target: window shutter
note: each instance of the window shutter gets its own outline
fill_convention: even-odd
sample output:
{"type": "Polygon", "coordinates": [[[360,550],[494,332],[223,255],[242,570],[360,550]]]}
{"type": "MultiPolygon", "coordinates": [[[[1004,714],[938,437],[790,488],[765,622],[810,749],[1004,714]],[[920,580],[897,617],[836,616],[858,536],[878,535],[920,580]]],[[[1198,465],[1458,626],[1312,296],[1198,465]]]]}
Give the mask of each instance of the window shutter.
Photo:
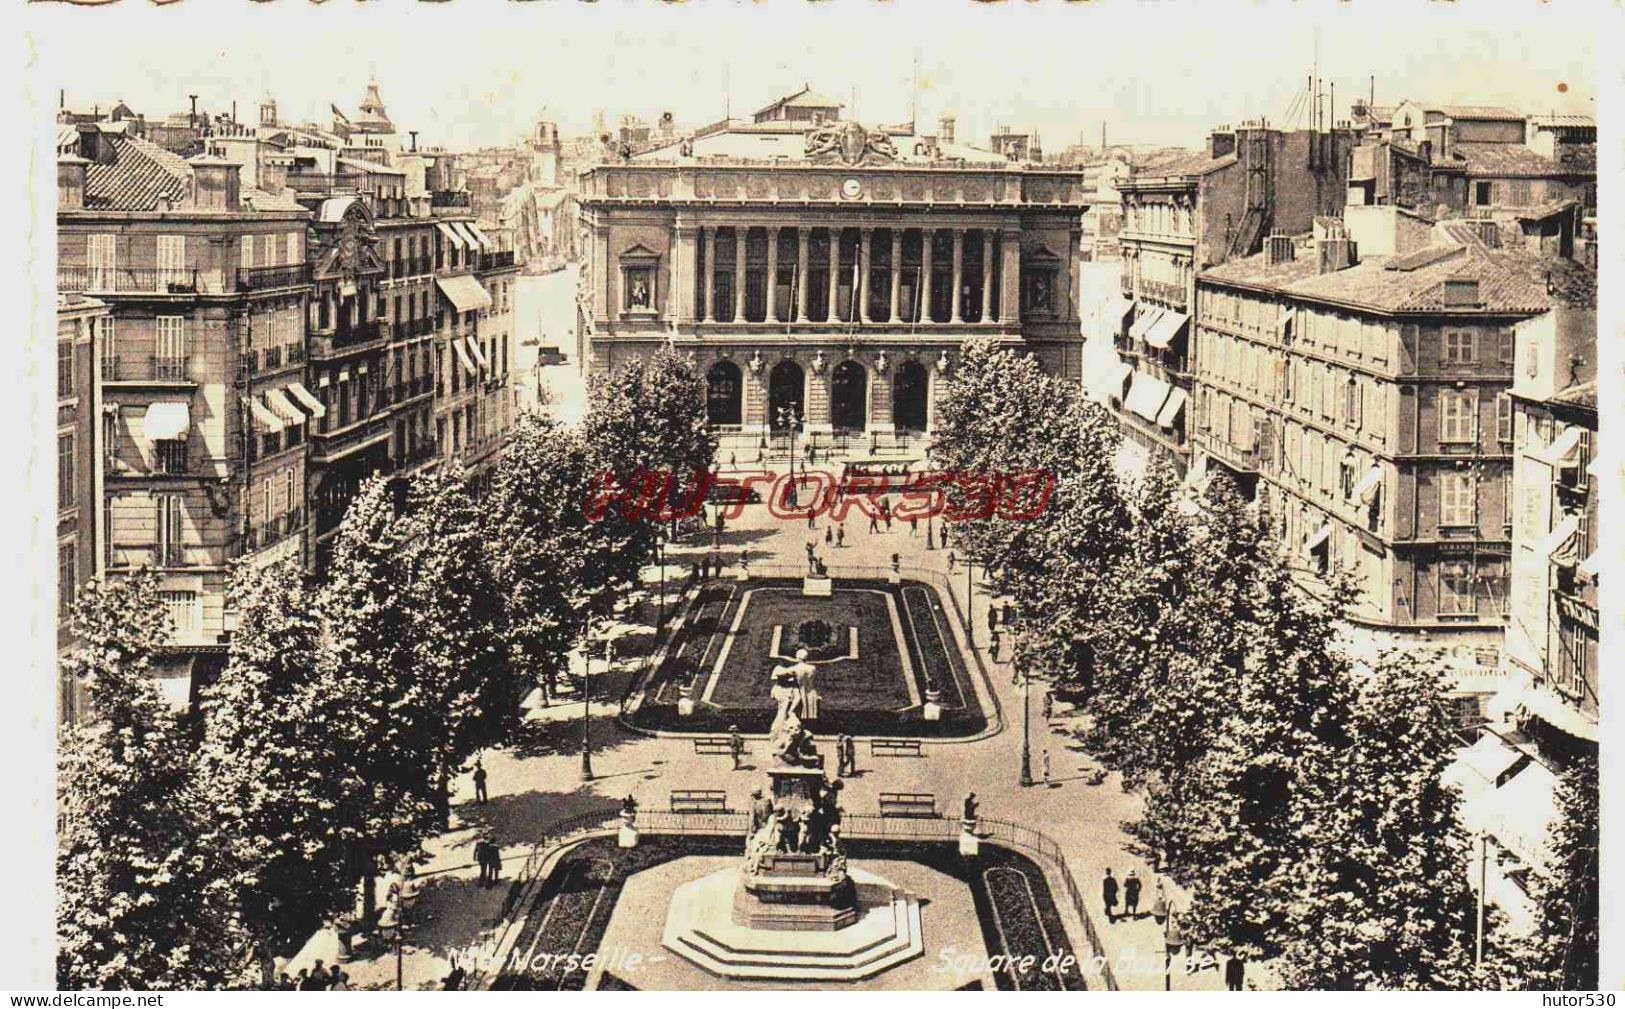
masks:
{"type": "Polygon", "coordinates": [[[1497,395],[1496,405],[1497,425],[1497,439],[1503,443],[1511,443],[1513,439],[1513,406],[1511,394],[1507,392],[1503,392],[1497,395]]]}
{"type": "Polygon", "coordinates": [[[1513,332],[1509,330],[1500,334],[1499,349],[1499,363],[1509,365],[1514,363],[1515,345],[1515,340],[1513,332]]]}

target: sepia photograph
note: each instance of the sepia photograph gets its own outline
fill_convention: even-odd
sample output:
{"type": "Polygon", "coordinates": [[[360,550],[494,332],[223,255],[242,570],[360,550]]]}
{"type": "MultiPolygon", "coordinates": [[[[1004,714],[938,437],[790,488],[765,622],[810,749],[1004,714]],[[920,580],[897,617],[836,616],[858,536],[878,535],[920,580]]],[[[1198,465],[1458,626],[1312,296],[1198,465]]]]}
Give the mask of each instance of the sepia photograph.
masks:
{"type": "Polygon", "coordinates": [[[42,0],[19,7],[14,304],[28,306],[13,380],[15,689],[7,734],[19,894],[0,987],[41,992],[540,991],[1090,992],[1565,991],[1542,1005],[1612,1006],[1624,951],[1607,927],[1605,815],[1601,643],[1621,630],[1599,580],[1619,550],[1599,521],[1619,469],[1598,435],[1620,404],[1620,260],[1619,5],[1587,2],[867,2],[42,0]]]}

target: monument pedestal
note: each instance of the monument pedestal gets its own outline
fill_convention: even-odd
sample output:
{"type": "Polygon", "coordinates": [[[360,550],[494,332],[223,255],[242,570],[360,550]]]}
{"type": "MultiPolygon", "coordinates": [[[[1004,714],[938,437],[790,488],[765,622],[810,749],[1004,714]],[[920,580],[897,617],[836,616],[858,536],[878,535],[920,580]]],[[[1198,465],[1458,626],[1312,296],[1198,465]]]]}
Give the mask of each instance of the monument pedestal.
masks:
{"type": "Polygon", "coordinates": [[[833,595],[833,586],[832,579],[825,577],[805,577],[803,581],[803,589],[802,593],[804,597],[816,597],[827,598],[833,595]]]}
{"type": "Polygon", "coordinates": [[[695,702],[691,696],[684,695],[680,697],[677,706],[677,711],[680,717],[689,717],[693,715],[695,710],[695,702]]]}
{"type": "Polygon", "coordinates": [[[958,845],[960,856],[973,857],[979,854],[979,837],[975,834],[976,820],[961,820],[961,831],[959,836],[958,845]]]}
{"type": "Polygon", "coordinates": [[[923,707],[923,718],[927,721],[940,721],[942,714],[942,708],[940,704],[940,692],[929,690],[925,692],[925,701],[923,707]]]}

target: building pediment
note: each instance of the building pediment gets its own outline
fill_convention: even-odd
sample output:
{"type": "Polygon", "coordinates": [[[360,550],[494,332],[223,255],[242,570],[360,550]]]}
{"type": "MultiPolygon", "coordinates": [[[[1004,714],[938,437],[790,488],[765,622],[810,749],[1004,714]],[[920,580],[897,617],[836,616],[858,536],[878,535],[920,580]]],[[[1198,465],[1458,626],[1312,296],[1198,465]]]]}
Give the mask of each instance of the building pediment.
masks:
{"type": "Polygon", "coordinates": [[[883,131],[870,129],[857,122],[841,121],[819,124],[808,130],[804,137],[804,154],[808,161],[845,164],[851,166],[889,164],[897,160],[898,154],[890,135],[883,131]]]}

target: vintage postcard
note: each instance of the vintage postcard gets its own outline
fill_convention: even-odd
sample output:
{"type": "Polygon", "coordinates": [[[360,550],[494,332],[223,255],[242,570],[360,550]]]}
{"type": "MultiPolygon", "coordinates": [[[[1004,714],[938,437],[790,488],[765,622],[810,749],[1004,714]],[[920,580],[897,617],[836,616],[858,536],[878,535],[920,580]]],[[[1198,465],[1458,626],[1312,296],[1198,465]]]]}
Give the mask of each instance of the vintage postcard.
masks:
{"type": "Polygon", "coordinates": [[[1618,333],[1619,181],[1617,6],[1587,3],[443,2],[35,2],[19,9],[17,303],[28,307],[12,428],[22,477],[15,696],[19,907],[4,985],[56,991],[975,991],[1564,990],[1551,1005],[1611,1006],[1621,960],[1603,958],[1604,643],[1619,632],[1601,586],[1618,545],[1601,520],[1617,467],[1600,436],[1619,401],[1618,333]]]}

